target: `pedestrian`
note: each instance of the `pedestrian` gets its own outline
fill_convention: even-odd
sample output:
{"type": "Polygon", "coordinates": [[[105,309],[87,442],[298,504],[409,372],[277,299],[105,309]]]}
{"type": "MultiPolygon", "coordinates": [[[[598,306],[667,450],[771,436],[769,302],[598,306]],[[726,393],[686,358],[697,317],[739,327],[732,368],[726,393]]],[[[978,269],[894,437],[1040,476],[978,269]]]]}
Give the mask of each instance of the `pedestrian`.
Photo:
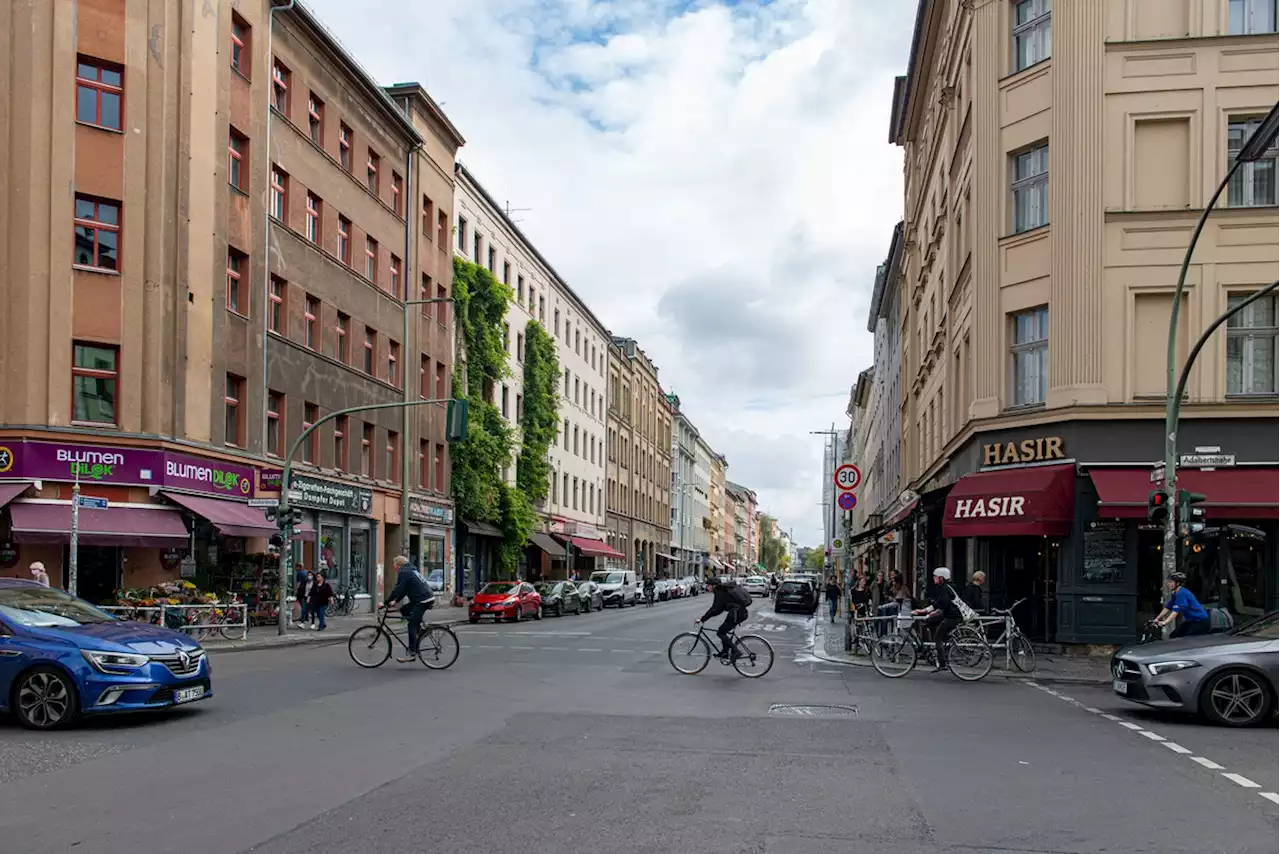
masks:
{"type": "Polygon", "coordinates": [[[327,629],[326,618],[326,611],[335,594],[322,572],[317,572],[308,599],[308,604],[313,622],[318,619],[317,631],[327,629]]]}
{"type": "Polygon", "coordinates": [[[974,572],[969,583],[965,587],[960,598],[975,611],[982,615],[987,609],[985,593],[983,588],[986,579],[985,572],[979,570],[974,572]]]}
{"type": "Polygon", "coordinates": [[[834,623],[838,610],[839,602],[842,596],[842,592],[836,575],[832,573],[826,586],[826,598],[828,605],[829,614],[831,623],[834,623]]]}
{"type": "Polygon", "coordinates": [[[870,598],[869,581],[865,568],[860,567],[857,572],[850,586],[850,615],[854,614],[859,607],[867,604],[870,598]]]}
{"type": "Polygon", "coordinates": [[[298,574],[298,580],[295,590],[295,598],[299,605],[298,625],[306,628],[309,618],[309,595],[314,586],[314,576],[310,571],[301,570],[298,574]]]}
{"type": "MultiPolygon", "coordinates": [[[[895,616],[903,610],[904,606],[909,607],[910,601],[909,591],[900,571],[894,570],[890,576],[891,580],[887,594],[888,600],[876,610],[876,615],[883,618],[895,616]]],[[[887,619],[876,619],[877,635],[882,636],[887,633],[891,621],[887,619]]]]}
{"type": "Polygon", "coordinates": [[[34,561],[29,567],[33,580],[37,583],[46,587],[50,587],[50,580],[44,565],[41,561],[34,561]]]}

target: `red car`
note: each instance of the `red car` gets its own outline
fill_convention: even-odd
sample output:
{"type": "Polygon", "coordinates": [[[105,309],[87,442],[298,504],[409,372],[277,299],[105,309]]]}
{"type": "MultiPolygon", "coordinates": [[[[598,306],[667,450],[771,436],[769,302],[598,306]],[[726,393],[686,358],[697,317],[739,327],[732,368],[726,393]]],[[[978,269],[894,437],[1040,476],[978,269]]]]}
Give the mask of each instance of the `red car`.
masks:
{"type": "Polygon", "coordinates": [[[530,583],[513,581],[496,581],[488,583],[477,592],[469,607],[469,621],[476,624],[483,617],[492,617],[495,622],[501,619],[509,619],[517,622],[530,615],[535,619],[541,619],[541,597],[530,583]]]}

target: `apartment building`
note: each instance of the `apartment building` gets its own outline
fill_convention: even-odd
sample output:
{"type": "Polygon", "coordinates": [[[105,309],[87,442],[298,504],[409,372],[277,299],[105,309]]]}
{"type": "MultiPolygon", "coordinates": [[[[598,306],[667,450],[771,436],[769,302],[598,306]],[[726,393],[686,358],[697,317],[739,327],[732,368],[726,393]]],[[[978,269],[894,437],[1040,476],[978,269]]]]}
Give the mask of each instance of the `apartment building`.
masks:
{"type": "Polygon", "coordinates": [[[670,573],[674,568],[669,551],[671,539],[672,409],[659,383],[658,370],[634,339],[614,335],[607,351],[607,521],[609,545],[623,555],[623,564],[639,573],[670,573]]]}
{"type": "MultiPolygon", "coordinates": [[[[506,211],[466,167],[459,163],[456,169],[456,213],[454,251],[460,258],[483,267],[512,291],[503,333],[510,374],[494,391],[495,402],[504,418],[518,428],[524,413],[525,344],[531,324],[537,324],[554,337],[563,378],[559,408],[563,422],[557,441],[550,447],[551,477],[547,500],[538,508],[544,524],[525,553],[522,574],[534,577],[566,577],[568,572],[589,573],[600,559],[615,560],[622,556],[605,542],[605,440],[607,355],[611,334],[519,228],[506,211]]],[[[499,530],[488,525],[469,525],[472,534],[495,540],[502,538],[499,530]]],[[[507,482],[515,484],[515,458],[504,471],[507,482]]]]}
{"type": "MultiPolygon", "coordinates": [[[[78,591],[92,599],[182,576],[224,590],[266,556],[272,526],[245,499],[279,494],[281,464],[304,429],[340,407],[403,400],[406,362],[420,341],[404,335],[404,299],[409,278],[407,197],[412,151],[429,139],[442,159],[462,141],[455,133],[422,134],[301,3],[274,13],[267,2],[212,3],[212,13],[183,17],[177,3],[154,6],[87,0],[77,4],[17,3],[0,15],[0,40],[11,59],[0,72],[0,106],[13,128],[0,160],[6,204],[0,205],[0,285],[10,312],[1,357],[6,533],[27,561],[41,558],[60,582],[66,562],[69,531],[71,482],[80,473],[82,493],[109,499],[80,538],[78,591]],[[156,13],[166,17],[183,38],[152,39],[156,13]]],[[[296,449],[298,502],[308,512],[295,557],[367,597],[378,589],[377,567],[405,542],[402,508],[406,435],[434,436],[419,418],[407,429],[399,413],[329,421],[296,449]]],[[[447,459],[435,468],[438,505],[447,512],[447,459]]]]}
{"type": "Polygon", "coordinates": [[[676,565],[672,573],[679,577],[702,574],[710,553],[710,494],[711,462],[714,452],[685,413],[681,411],[679,395],[668,394],[667,399],[671,407],[673,417],[671,453],[671,545],[676,565]]]}
{"type": "Polygon", "coordinates": [[[708,564],[711,570],[723,570],[723,562],[729,550],[726,546],[725,520],[726,516],[725,476],[728,465],[727,460],[723,455],[712,453],[710,463],[709,490],[708,564]]]}
{"type": "MultiPolygon", "coordinates": [[[[1166,339],[1178,270],[1198,217],[1241,145],[1277,98],[1275,3],[1256,0],[1170,0],[1148,3],[921,0],[906,74],[897,81],[888,137],[905,151],[905,197],[900,276],[884,288],[900,298],[902,486],[912,493],[898,525],[918,583],[933,565],[946,564],[961,581],[975,568],[985,568],[994,605],[1029,598],[1018,620],[1036,638],[1070,642],[1119,642],[1134,637],[1138,620],[1159,606],[1162,534],[1143,525],[1153,460],[1163,457],[1166,339]]],[[[1276,494],[1276,322],[1273,296],[1214,334],[1192,373],[1180,431],[1180,452],[1224,453],[1235,465],[1198,470],[1192,456],[1179,485],[1206,495],[1209,521],[1237,520],[1260,535],[1225,547],[1217,562],[1237,611],[1251,613],[1275,606],[1276,494]]],[[[1266,160],[1241,168],[1199,240],[1181,307],[1179,355],[1230,305],[1274,278],[1278,258],[1274,148],[1266,160]]],[[[1207,573],[1200,593],[1219,587],[1207,573]]]]}

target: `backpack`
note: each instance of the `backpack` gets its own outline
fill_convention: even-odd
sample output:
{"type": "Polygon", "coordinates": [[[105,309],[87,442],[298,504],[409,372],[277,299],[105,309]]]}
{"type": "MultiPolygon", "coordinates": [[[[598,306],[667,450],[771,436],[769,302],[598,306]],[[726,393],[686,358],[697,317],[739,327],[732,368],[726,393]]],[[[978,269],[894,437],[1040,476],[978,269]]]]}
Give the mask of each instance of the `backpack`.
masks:
{"type": "Polygon", "coordinates": [[[751,595],[744,588],[737,586],[727,588],[731,601],[741,608],[748,608],[751,603],[751,595]]]}

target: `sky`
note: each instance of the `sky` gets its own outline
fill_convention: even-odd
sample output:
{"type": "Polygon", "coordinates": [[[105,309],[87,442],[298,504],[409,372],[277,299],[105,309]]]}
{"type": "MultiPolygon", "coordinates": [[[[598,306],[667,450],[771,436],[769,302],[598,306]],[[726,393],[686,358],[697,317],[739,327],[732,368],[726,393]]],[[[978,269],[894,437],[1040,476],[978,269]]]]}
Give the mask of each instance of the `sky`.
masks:
{"type": "Polygon", "coordinates": [[[887,141],[893,78],[906,68],[916,4],[907,0],[413,0],[302,0],[379,83],[420,82],[467,139],[458,156],[496,199],[508,201],[521,228],[612,333],[635,338],[658,366],[660,382],[711,445],[729,460],[728,479],[756,490],[760,503],[802,546],[821,543],[823,438],[809,431],[848,426],[847,398],[859,372],[872,364],[873,341],[865,328],[872,286],[902,208],[902,151],[887,141]]]}

